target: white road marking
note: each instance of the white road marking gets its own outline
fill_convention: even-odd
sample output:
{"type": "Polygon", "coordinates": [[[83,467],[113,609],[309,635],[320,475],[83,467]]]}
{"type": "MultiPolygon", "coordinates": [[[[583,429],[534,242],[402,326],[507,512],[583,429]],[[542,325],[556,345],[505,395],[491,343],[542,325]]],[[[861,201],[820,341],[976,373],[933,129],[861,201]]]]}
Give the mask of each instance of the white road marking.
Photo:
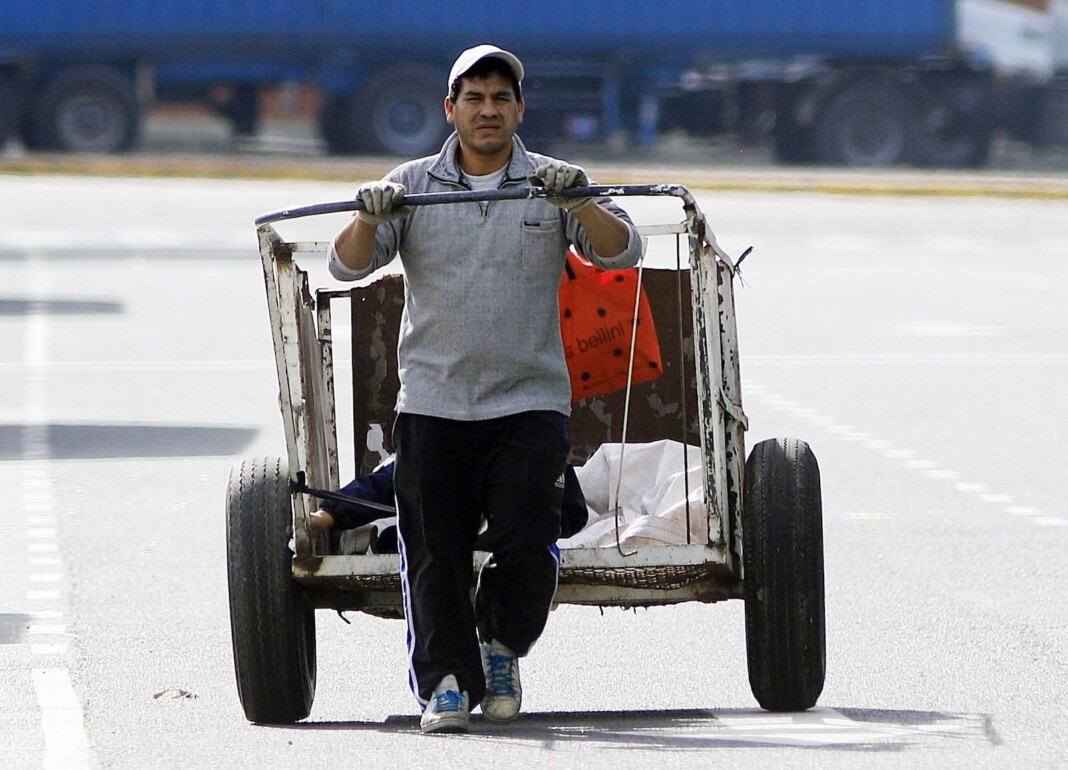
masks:
{"type": "Polygon", "coordinates": [[[890,442],[880,439],[868,439],[862,442],[865,448],[876,451],[885,451],[889,450],[893,447],[890,442]]]}
{"type": "MultiPolygon", "coordinates": [[[[183,372],[194,371],[201,372],[274,370],[276,363],[270,359],[251,359],[247,360],[219,360],[213,361],[193,360],[187,361],[177,360],[112,361],[58,362],[41,364],[42,369],[52,372],[112,372],[123,371],[146,372],[183,372]]],[[[0,363],[0,373],[21,371],[26,365],[22,363],[0,363]]]]}
{"type": "Polygon", "coordinates": [[[62,595],[60,590],[50,589],[31,589],[26,591],[26,599],[29,601],[56,601],[60,599],[62,595]]]}
{"type": "MultiPolygon", "coordinates": [[[[254,253],[257,247],[255,237],[247,232],[235,230],[227,233],[218,233],[209,240],[203,236],[183,230],[145,229],[139,230],[127,229],[92,235],[93,251],[128,251],[162,249],[169,251],[199,251],[240,250],[254,253]]],[[[31,249],[60,250],[85,250],[85,238],[83,234],[72,235],[54,230],[34,229],[0,231],[0,248],[23,251],[31,249]]]]}
{"type": "Polygon", "coordinates": [[[33,669],[33,682],[41,712],[44,741],[44,769],[79,770],[94,767],[93,755],[84,723],[84,715],[72,685],[69,673],[65,668],[33,669]]]}
{"type": "MultiPolygon", "coordinates": [[[[40,710],[44,747],[43,765],[45,769],[81,770],[95,765],[85,725],[84,713],[73,689],[68,668],[60,662],[69,654],[66,625],[55,621],[63,620],[62,605],[65,574],[59,550],[59,532],[49,468],[50,451],[48,426],[50,420],[47,385],[49,321],[41,302],[31,302],[31,309],[26,318],[25,351],[22,369],[25,383],[20,458],[26,465],[22,475],[21,504],[25,515],[27,559],[31,566],[26,601],[42,607],[32,611],[28,635],[34,640],[28,647],[34,659],[47,658],[55,667],[33,669],[32,674],[35,693],[40,710]]],[[[28,259],[30,296],[40,299],[46,298],[49,287],[45,262],[31,251],[28,259]]]]}
{"type": "Polygon", "coordinates": [[[829,366],[839,366],[854,367],[860,365],[874,365],[897,366],[904,364],[921,364],[925,363],[956,364],[1032,365],[1038,363],[1068,363],[1068,354],[1018,354],[980,353],[978,354],[863,354],[787,355],[745,356],[745,365],[750,366],[754,365],[795,366],[804,365],[824,367],[829,366]]]}
{"type": "Polygon", "coordinates": [[[932,479],[949,480],[956,479],[961,475],[957,472],[952,470],[935,468],[927,471],[925,475],[932,479]]]}
{"type": "Polygon", "coordinates": [[[919,322],[903,325],[902,331],[911,336],[942,338],[958,338],[995,335],[1003,332],[1009,328],[1004,326],[987,326],[973,325],[951,322],[919,322]]]}
{"type": "Polygon", "coordinates": [[[833,709],[821,708],[798,713],[786,714],[774,714],[763,712],[744,714],[716,716],[717,723],[726,729],[724,740],[766,744],[780,746],[819,746],[869,743],[891,740],[912,734],[912,730],[900,726],[866,724],[855,721],[833,709]]]}
{"type": "Polygon", "coordinates": [[[57,556],[51,555],[49,556],[32,556],[28,557],[29,564],[33,567],[54,566],[61,566],[63,561],[57,556]]]}
{"type": "Polygon", "coordinates": [[[1053,527],[1068,526],[1068,520],[1062,517],[1044,516],[1042,517],[1034,518],[1034,523],[1039,526],[1048,527],[1053,527]]]}
{"type": "Polygon", "coordinates": [[[30,654],[34,656],[45,656],[49,657],[64,656],[68,653],[68,649],[67,644],[59,643],[53,644],[32,644],[29,646],[30,654]]]}
{"type": "MultiPolygon", "coordinates": [[[[915,452],[906,449],[894,448],[892,443],[869,435],[851,426],[839,424],[831,417],[819,414],[814,410],[797,404],[767,390],[764,386],[746,381],[742,388],[773,408],[789,413],[848,441],[861,443],[865,448],[881,452],[885,457],[899,462],[903,467],[923,472],[928,478],[953,482],[956,491],[986,504],[1003,505],[1004,513],[1015,516],[1030,517],[1035,525],[1046,527],[1068,526],[1068,518],[1042,515],[1042,511],[1031,506],[1013,505],[1014,498],[1010,495],[998,492],[991,492],[985,483],[966,481],[959,481],[961,473],[952,469],[940,467],[936,461],[917,457],[915,452]]],[[[849,518],[859,519],[882,517],[874,513],[856,512],[848,514],[849,518]]],[[[804,359],[824,359],[829,357],[813,356],[804,359]]]]}
{"type": "Polygon", "coordinates": [[[41,611],[35,611],[30,613],[30,617],[34,620],[58,620],[63,618],[63,612],[56,610],[43,610],[41,611]]]}
{"type": "Polygon", "coordinates": [[[1009,506],[1006,510],[1007,513],[1020,516],[1034,516],[1038,514],[1038,510],[1036,508],[1029,506],[1009,506]]]}
{"type": "Polygon", "coordinates": [[[611,728],[592,730],[584,729],[582,733],[584,742],[602,741],[604,745],[618,747],[618,737],[639,732],[644,739],[655,737],[666,744],[676,741],[713,747],[717,744],[727,746],[742,743],[770,747],[781,747],[866,746],[911,743],[935,734],[941,738],[983,738],[986,729],[983,718],[970,715],[946,715],[933,724],[914,725],[880,720],[867,721],[850,717],[840,711],[829,708],[817,708],[805,712],[782,714],[759,711],[731,712],[703,712],[690,719],[671,720],[662,726],[643,724],[631,727],[624,718],[611,728]]]}

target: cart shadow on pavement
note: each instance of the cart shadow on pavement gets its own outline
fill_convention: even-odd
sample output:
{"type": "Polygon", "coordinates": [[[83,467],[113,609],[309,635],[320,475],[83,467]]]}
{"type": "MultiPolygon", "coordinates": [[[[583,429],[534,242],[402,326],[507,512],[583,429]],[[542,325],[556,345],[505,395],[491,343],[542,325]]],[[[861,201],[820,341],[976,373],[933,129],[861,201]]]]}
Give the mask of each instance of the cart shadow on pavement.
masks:
{"type": "MultiPolygon", "coordinates": [[[[790,747],[810,749],[876,752],[901,752],[938,742],[961,740],[997,745],[1001,743],[988,715],[918,711],[819,708],[800,713],[773,713],[757,710],[692,710],[522,713],[514,722],[504,725],[489,723],[476,713],[464,740],[497,741],[514,743],[535,742],[544,746],[577,741],[608,746],[656,749],[691,750],[718,748],[790,747]]],[[[412,733],[419,732],[418,716],[391,716],[383,722],[304,722],[289,727],[304,730],[343,730],[412,733]]]]}

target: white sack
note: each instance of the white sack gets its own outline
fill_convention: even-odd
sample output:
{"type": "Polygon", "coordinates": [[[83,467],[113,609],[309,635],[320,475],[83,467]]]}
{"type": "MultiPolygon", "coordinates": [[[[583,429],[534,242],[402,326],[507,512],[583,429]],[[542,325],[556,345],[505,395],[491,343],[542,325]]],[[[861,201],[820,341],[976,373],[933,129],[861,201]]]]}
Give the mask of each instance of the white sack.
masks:
{"type": "Polygon", "coordinates": [[[703,501],[703,475],[700,449],[675,441],[663,440],[644,444],[603,444],[576,473],[590,510],[590,520],[586,527],[573,537],[558,541],[561,548],[616,546],[617,484],[619,489],[618,508],[619,542],[622,546],[681,544],[687,543],[687,500],[688,496],[690,543],[708,543],[707,509],[703,501]],[[620,483],[620,460],[622,454],[622,479],[620,483]]]}

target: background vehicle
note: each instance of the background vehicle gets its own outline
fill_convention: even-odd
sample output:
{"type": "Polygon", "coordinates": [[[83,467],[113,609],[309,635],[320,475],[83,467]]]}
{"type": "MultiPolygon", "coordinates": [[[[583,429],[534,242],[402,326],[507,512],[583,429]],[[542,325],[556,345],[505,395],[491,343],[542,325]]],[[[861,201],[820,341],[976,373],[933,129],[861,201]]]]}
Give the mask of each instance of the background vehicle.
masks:
{"type": "Polygon", "coordinates": [[[620,1],[612,4],[506,0],[479,11],[475,26],[470,5],[452,0],[369,6],[354,0],[144,2],[9,0],[0,7],[0,142],[17,135],[28,148],[95,153],[121,151],[136,144],[144,107],[155,102],[181,101],[211,106],[230,120],[238,134],[256,133],[264,92],[283,84],[303,84],[317,93],[319,133],[331,153],[370,152],[411,156],[433,151],[446,131],[441,106],[449,64],[474,34],[519,52],[527,66],[526,98],[533,108],[523,134],[543,140],[596,141],[623,139],[624,144],[652,146],[664,130],[771,140],[780,160],[878,166],[906,163],[955,166],[982,165],[998,132],[1038,145],[1068,142],[1068,86],[1055,73],[1063,65],[1067,0],[799,0],[738,3],[721,0],[620,1]]]}

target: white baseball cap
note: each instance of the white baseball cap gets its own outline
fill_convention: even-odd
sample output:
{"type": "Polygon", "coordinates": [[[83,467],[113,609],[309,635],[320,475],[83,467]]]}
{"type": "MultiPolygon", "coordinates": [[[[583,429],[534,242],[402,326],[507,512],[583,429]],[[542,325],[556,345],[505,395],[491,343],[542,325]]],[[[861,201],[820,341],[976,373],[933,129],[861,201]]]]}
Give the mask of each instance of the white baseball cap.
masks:
{"type": "Polygon", "coordinates": [[[450,72],[447,89],[451,91],[453,83],[482,59],[492,57],[501,59],[508,64],[517,81],[521,83],[524,75],[523,65],[517,56],[494,45],[483,44],[468,49],[462,52],[455,61],[450,72]]]}

